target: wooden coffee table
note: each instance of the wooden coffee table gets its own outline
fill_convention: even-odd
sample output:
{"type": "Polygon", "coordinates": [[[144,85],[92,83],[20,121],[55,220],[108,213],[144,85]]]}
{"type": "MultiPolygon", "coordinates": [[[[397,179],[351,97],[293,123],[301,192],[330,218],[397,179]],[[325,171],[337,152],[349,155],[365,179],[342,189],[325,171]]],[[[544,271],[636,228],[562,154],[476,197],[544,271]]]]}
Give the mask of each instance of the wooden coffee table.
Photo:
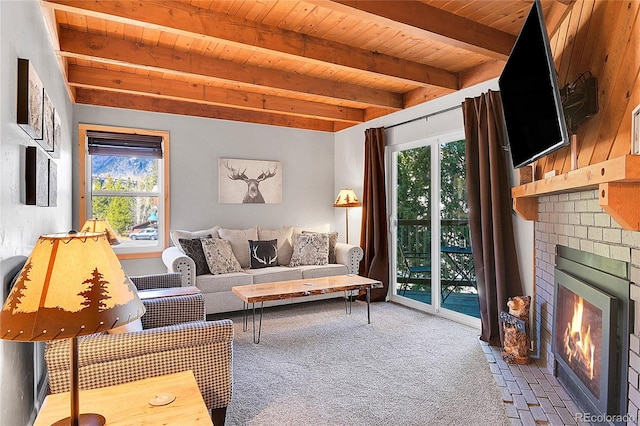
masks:
{"type": "Polygon", "coordinates": [[[345,292],[345,307],[348,315],[351,311],[351,299],[347,297],[347,291],[366,290],[367,314],[368,323],[370,324],[370,288],[382,288],[382,283],[379,281],[355,275],[340,275],[327,277],[285,281],[232,287],[232,292],[243,301],[244,320],[243,325],[243,332],[248,330],[248,309],[250,304],[252,305],[253,319],[253,339],[256,344],[260,341],[262,319],[264,302],[269,301],[289,299],[338,292],[345,292]],[[259,323],[256,336],[256,303],[260,303],[259,323]]]}

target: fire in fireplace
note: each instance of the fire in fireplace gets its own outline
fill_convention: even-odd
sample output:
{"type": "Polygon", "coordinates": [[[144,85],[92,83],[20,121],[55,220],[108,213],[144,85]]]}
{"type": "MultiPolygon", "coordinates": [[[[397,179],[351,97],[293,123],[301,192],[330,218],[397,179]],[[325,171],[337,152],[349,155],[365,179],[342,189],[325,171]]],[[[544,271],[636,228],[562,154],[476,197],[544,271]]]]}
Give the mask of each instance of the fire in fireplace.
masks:
{"type": "Polygon", "coordinates": [[[556,345],[559,349],[558,353],[571,369],[592,393],[598,398],[600,397],[600,384],[602,349],[599,344],[602,340],[602,332],[603,314],[601,310],[578,295],[572,292],[565,287],[559,287],[558,327],[564,327],[564,332],[558,329],[556,345]]]}
{"type": "Polygon", "coordinates": [[[555,285],[554,298],[553,352],[555,359],[555,371],[559,380],[585,412],[597,415],[625,415],[627,411],[626,367],[628,363],[629,335],[631,331],[629,287],[629,267],[627,263],[564,247],[558,245],[554,278],[555,285]]]}

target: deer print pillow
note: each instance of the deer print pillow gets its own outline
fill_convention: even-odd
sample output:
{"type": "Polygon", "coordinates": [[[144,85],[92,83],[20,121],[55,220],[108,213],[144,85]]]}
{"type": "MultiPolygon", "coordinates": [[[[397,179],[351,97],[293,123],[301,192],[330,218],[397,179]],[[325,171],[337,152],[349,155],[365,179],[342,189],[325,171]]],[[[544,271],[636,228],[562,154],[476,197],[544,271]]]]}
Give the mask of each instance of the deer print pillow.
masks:
{"type": "Polygon", "coordinates": [[[278,266],[278,258],[277,239],[272,240],[260,240],[262,241],[249,240],[250,257],[250,269],[256,269],[274,266],[278,266]]]}

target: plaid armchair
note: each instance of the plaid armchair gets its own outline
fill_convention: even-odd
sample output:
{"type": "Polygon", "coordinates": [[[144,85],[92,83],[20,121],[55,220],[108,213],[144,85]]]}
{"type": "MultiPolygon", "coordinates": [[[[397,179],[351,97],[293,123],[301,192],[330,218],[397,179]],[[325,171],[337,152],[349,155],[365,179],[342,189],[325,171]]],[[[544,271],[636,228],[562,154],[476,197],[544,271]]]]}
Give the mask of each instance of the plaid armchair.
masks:
{"type": "MultiPolygon", "coordinates": [[[[223,424],[227,406],[231,400],[232,382],[233,325],[232,320],[206,321],[203,294],[143,300],[147,311],[142,317],[143,331],[118,334],[101,333],[79,337],[79,385],[82,390],[114,385],[187,370],[193,371],[207,408],[212,411],[212,418],[216,426],[223,424]]],[[[69,391],[70,347],[67,339],[46,343],[45,358],[49,374],[50,392],[55,393],[69,391]]]]}

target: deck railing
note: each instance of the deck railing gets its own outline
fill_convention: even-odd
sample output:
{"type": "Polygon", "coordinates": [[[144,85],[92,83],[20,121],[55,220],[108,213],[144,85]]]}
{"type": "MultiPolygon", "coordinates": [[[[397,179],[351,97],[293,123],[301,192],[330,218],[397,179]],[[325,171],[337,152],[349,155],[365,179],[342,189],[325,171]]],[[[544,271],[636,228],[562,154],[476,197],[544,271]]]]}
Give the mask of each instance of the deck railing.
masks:
{"type": "MultiPolygon", "coordinates": [[[[409,262],[414,267],[416,262],[430,262],[431,256],[431,245],[432,233],[430,220],[413,220],[399,219],[398,223],[397,232],[398,256],[397,261],[397,276],[398,282],[405,282],[407,276],[404,255],[411,258],[409,262]]],[[[440,246],[448,246],[465,247],[470,245],[470,233],[467,219],[448,219],[440,221],[440,246]]],[[[456,275],[449,263],[443,261],[441,267],[442,285],[450,284],[455,280],[456,275]]],[[[411,282],[417,284],[430,284],[431,276],[416,276],[411,278],[411,282]]]]}

